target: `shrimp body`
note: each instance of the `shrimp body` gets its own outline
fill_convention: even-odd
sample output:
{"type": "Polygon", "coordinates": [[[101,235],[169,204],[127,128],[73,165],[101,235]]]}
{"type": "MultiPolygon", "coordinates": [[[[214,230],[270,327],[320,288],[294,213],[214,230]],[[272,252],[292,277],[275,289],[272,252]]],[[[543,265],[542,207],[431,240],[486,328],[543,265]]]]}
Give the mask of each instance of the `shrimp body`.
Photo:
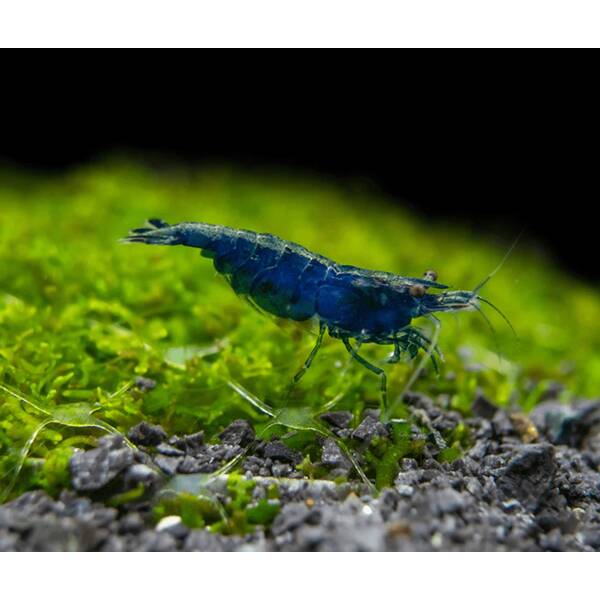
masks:
{"type": "Polygon", "coordinates": [[[428,339],[410,324],[414,318],[438,311],[457,310],[473,307],[473,292],[446,292],[439,294],[426,293],[429,288],[446,289],[445,285],[435,282],[435,277],[411,278],[339,264],[299,245],[270,234],[263,234],[216,225],[190,222],[170,226],[162,220],[149,220],[150,227],[132,230],[124,241],[163,245],[182,245],[200,248],[203,256],[211,258],[217,271],[224,275],[236,294],[247,297],[252,304],[275,316],[300,322],[317,319],[320,331],[317,345],[294,380],[298,381],[310,365],[319,348],[325,332],[343,341],[351,355],[364,366],[382,377],[382,392],[385,406],[386,385],[384,371],[359,356],[349,340],[354,339],[360,343],[393,344],[395,361],[404,350],[414,356],[419,348],[426,348],[428,339]]]}

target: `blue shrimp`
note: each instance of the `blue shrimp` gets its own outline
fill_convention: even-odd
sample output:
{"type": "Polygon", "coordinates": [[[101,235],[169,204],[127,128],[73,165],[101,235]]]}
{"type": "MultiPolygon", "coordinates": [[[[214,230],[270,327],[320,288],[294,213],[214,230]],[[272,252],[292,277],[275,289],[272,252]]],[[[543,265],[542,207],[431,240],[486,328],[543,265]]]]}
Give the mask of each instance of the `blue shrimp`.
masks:
{"type": "Polygon", "coordinates": [[[402,277],[388,272],[374,271],[336,263],[301,246],[272,235],[204,223],[186,222],[170,226],[160,219],[150,219],[148,227],[134,230],[122,241],[161,245],[181,245],[200,248],[203,256],[213,259],[216,270],[225,277],[236,294],[247,297],[253,305],[275,316],[300,322],[315,319],[320,327],[314,347],[293,380],[296,384],[310,367],[322,344],[325,333],[342,341],[352,358],[380,378],[382,418],[388,415],[386,374],[383,368],[371,363],[358,352],[360,344],[369,343],[393,346],[394,350],[387,362],[397,362],[405,352],[413,359],[421,348],[432,361],[437,350],[436,338],[430,341],[418,328],[411,325],[412,320],[419,317],[433,318],[438,329],[439,322],[432,313],[479,309],[479,301],[489,303],[478,295],[479,289],[488,281],[489,277],[473,291],[449,291],[447,286],[437,282],[437,274],[432,271],[426,272],[423,278],[402,277]],[[427,293],[430,288],[443,291],[435,294],[427,293]]]}

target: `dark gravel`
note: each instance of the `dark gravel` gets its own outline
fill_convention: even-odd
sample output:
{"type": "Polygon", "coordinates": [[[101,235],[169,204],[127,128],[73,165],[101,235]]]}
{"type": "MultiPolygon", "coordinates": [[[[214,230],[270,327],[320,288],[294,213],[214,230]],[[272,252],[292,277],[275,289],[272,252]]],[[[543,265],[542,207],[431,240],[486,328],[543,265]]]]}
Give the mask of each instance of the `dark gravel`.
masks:
{"type": "Polygon", "coordinates": [[[156,446],[168,438],[167,434],[161,426],[148,424],[147,422],[142,422],[131,429],[127,436],[132,443],[138,445],[149,447],[156,446]]]}
{"type": "Polygon", "coordinates": [[[372,414],[367,414],[364,419],[357,428],[353,431],[352,436],[353,438],[362,442],[370,442],[375,437],[388,437],[388,431],[384,424],[379,419],[378,415],[372,414]]]}
{"type": "Polygon", "coordinates": [[[236,445],[243,447],[247,446],[255,440],[255,434],[252,426],[249,422],[240,419],[233,422],[218,436],[222,443],[236,445]]]}
{"type": "MultiPolygon", "coordinates": [[[[379,551],[383,550],[432,551],[592,551],[600,549],[600,403],[584,402],[568,406],[549,400],[539,405],[529,417],[496,409],[485,397],[474,400],[473,417],[466,420],[474,439],[470,450],[450,464],[436,460],[444,444],[442,434],[454,428],[461,418],[457,413],[444,410],[430,399],[413,393],[408,404],[416,421],[429,432],[425,450],[419,459],[405,458],[400,461],[400,470],[392,486],[375,495],[363,485],[349,483],[337,485],[331,480],[308,480],[298,468],[303,457],[280,440],[258,443],[249,422],[233,421],[220,435],[218,444],[208,444],[202,432],[190,436],[170,437],[161,428],[142,422],[127,434],[137,449],[120,436],[102,437],[97,448],[75,454],[70,463],[73,491],[65,491],[55,500],[40,491],[32,491],[0,507],[0,550],[203,551],[379,551]],[[267,498],[267,490],[277,481],[282,508],[271,525],[244,537],[214,534],[202,529],[188,530],[176,516],[154,522],[151,511],[153,494],[174,474],[212,473],[229,460],[244,453],[241,470],[258,482],[253,492],[255,499],[267,498]],[[141,488],[144,492],[118,508],[105,505],[109,498],[141,488]]],[[[366,411],[357,424],[350,413],[329,413],[321,417],[340,439],[355,439],[366,452],[372,439],[391,435],[373,411],[366,411]]],[[[352,473],[352,465],[333,437],[321,441],[321,466],[327,468],[331,479],[352,473]]],[[[210,484],[218,498],[227,494],[226,477],[220,476],[210,484]]],[[[414,437],[424,435],[415,428],[414,437]]]]}
{"type": "Polygon", "coordinates": [[[110,483],[125,469],[134,463],[134,451],[124,443],[123,438],[115,436],[107,436],[100,439],[98,447],[85,453],[78,453],[73,456],[70,463],[72,484],[76,491],[89,491],[98,490],[110,483]]]}

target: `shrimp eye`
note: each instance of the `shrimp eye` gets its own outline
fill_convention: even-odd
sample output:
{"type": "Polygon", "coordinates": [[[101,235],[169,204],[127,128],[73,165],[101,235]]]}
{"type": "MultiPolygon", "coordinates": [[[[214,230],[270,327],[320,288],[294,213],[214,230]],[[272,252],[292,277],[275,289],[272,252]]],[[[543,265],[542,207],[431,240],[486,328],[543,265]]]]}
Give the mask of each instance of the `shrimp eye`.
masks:
{"type": "Polygon", "coordinates": [[[427,270],[424,274],[424,278],[433,282],[437,281],[438,276],[436,271],[432,270],[427,270]]]}
{"type": "Polygon", "coordinates": [[[424,296],[426,293],[426,287],[420,284],[414,284],[416,285],[412,285],[409,289],[409,292],[412,297],[420,298],[424,296]]]}

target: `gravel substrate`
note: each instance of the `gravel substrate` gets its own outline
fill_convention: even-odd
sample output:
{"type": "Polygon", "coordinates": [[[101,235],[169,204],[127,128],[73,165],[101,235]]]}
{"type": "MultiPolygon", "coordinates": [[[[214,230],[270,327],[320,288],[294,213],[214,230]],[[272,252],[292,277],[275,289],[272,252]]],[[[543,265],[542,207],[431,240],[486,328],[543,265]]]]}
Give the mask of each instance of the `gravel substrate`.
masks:
{"type": "MultiPolygon", "coordinates": [[[[41,491],[32,491],[0,507],[0,550],[199,551],[445,551],[454,550],[477,551],[592,551],[600,549],[600,403],[584,402],[569,407],[550,400],[539,405],[530,417],[498,410],[481,397],[472,407],[476,416],[465,421],[474,435],[474,445],[463,457],[451,463],[440,464],[429,444],[419,461],[404,458],[393,486],[375,495],[362,483],[337,484],[329,480],[308,480],[297,468],[303,457],[278,440],[257,443],[252,427],[245,421],[235,421],[221,433],[219,444],[206,444],[203,434],[171,438],[161,428],[142,422],[128,433],[130,444],[118,436],[103,437],[96,449],[76,453],[71,461],[72,489],[53,499],[41,491]],[[275,483],[279,490],[280,510],[271,525],[246,536],[228,536],[185,527],[176,516],[154,522],[149,498],[174,474],[209,474],[245,451],[242,471],[257,482],[252,494],[256,501],[266,498],[275,483]],[[116,494],[144,486],[145,496],[114,508],[105,503],[116,494]]],[[[357,439],[366,448],[373,437],[387,435],[387,430],[369,410],[358,427],[351,429],[351,414],[342,412],[325,415],[324,420],[340,439],[357,439]]],[[[414,393],[409,400],[413,415],[431,428],[432,435],[454,427],[462,418],[456,413],[442,410],[428,398],[414,393]]],[[[334,477],[352,473],[352,465],[334,439],[323,440],[321,463],[334,477]]],[[[209,491],[224,502],[228,493],[226,476],[217,476],[209,484],[209,491]]]]}

